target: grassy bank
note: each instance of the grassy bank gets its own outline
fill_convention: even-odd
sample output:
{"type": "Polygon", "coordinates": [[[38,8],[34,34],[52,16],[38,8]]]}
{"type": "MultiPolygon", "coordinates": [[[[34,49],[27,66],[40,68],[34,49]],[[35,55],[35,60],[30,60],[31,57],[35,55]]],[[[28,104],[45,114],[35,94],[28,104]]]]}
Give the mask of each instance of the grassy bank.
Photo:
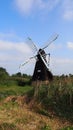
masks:
{"type": "Polygon", "coordinates": [[[30,109],[28,105],[24,104],[23,106],[19,105],[17,102],[11,101],[5,102],[5,99],[4,102],[3,101],[0,105],[0,130],[73,130],[73,128],[68,121],[64,120],[65,119],[60,119],[57,117],[50,118],[46,116],[44,116],[41,114],[39,114],[30,109]]]}

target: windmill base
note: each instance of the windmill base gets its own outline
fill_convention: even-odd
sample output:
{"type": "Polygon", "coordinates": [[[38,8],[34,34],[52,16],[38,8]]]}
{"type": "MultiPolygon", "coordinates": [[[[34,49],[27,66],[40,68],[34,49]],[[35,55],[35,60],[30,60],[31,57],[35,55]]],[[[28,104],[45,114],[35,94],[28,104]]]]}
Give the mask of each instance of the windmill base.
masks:
{"type": "Polygon", "coordinates": [[[34,81],[32,81],[31,84],[33,86],[38,86],[45,85],[49,85],[50,80],[49,82],[49,80],[44,81],[38,80],[34,81]]]}

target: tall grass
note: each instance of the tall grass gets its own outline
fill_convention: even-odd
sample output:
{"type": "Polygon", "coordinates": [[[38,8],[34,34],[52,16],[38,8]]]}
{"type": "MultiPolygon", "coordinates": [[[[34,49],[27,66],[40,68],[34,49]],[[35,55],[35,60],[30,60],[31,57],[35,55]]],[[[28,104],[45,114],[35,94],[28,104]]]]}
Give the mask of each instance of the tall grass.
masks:
{"type": "MultiPolygon", "coordinates": [[[[54,80],[50,83],[48,84],[50,85],[42,85],[37,89],[39,89],[38,92],[38,97],[37,95],[36,100],[40,103],[38,104],[42,104],[43,106],[42,110],[41,111],[43,114],[43,107],[47,112],[45,113],[49,112],[49,108],[50,109],[55,112],[54,113],[54,114],[60,117],[66,118],[67,119],[73,122],[73,77],[66,76],[64,77],[54,77],[54,80]]],[[[48,113],[47,115],[49,115],[48,113]]]]}

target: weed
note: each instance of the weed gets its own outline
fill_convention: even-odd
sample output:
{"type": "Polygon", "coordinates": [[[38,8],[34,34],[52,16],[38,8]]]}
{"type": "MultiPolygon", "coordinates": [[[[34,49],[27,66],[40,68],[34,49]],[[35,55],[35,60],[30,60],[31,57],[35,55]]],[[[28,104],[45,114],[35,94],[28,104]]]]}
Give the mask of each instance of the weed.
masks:
{"type": "Polygon", "coordinates": [[[42,130],[51,130],[50,126],[46,125],[45,126],[40,129],[42,130]]]}
{"type": "Polygon", "coordinates": [[[15,122],[19,124],[26,124],[28,122],[27,119],[28,118],[23,117],[21,118],[17,118],[15,122]]]}
{"type": "Polygon", "coordinates": [[[42,115],[47,116],[51,118],[51,115],[48,113],[49,112],[44,109],[38,109],[37,112],[42,115]]]}
{"type": "Polygon", "coordinates": [[[3,123],[1,123],[0,126],[0,130],[19,130],[16,126],[15,124],[11,123],[12,124],[5,122],[3,123]]]}

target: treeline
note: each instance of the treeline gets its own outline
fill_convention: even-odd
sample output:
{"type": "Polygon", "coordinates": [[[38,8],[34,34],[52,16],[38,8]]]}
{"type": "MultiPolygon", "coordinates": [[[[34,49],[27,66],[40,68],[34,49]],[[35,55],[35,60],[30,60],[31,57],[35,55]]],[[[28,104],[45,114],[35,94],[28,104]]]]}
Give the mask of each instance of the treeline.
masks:
{"type": "MultiPolygon", "coordinates": [[[[31,75],[28,75],[23,73],[23,74],[20,72],[19,72],[15,74],[13,74],[10,76],[6,69],[2,67],[0,67],[0,81],[4,79],[6,79],[10,77],[15,78],[24,78],[28,80],[29,79],[31,79],[31,75]]],[[[62,74],[61,76],[54,76],[54,79],[59,80],[57,79],[62,79],[69,78],[67,77],[73,78],[73,75],[72,74],[66,75],[62,74]]]]}
{"type": "MultiPolygon", "coordinates": [[[[10,75],[9,74],[5,68],[1,67],[0,68],[0,84],[7,84],[11,83],[12,84],[14,82],[16,82],[18,85],[23,86],[27,84],[30,84],[31,82],[31,80],[32,76],[30,75],[24,74],[23,72],[23,74],[20,72],[10,75]]],[[[58,82],[60,84],[64,84],[64,82],[70,81],[68,82],[73,82],[72,79],[73,79],[73,75],[72,74],[66,75],[62,74],[64,75],[58,76],[53,76],[54,78],[53,79],[55,80],[51,81],[55,83],[58,82]]]]}
{"type": "Polygon", "coordinates": [[[23,74],[20,73],[22,72],[15,73],[17,74],[12,74],[11,76],[9,74],[5,68],[1,67],[0,68],[0,78],[5,79],[3,78],[10,77],[8,76],[13,77],[20,77],[27,78],[31,78],[31,75],[23,74]]]}

